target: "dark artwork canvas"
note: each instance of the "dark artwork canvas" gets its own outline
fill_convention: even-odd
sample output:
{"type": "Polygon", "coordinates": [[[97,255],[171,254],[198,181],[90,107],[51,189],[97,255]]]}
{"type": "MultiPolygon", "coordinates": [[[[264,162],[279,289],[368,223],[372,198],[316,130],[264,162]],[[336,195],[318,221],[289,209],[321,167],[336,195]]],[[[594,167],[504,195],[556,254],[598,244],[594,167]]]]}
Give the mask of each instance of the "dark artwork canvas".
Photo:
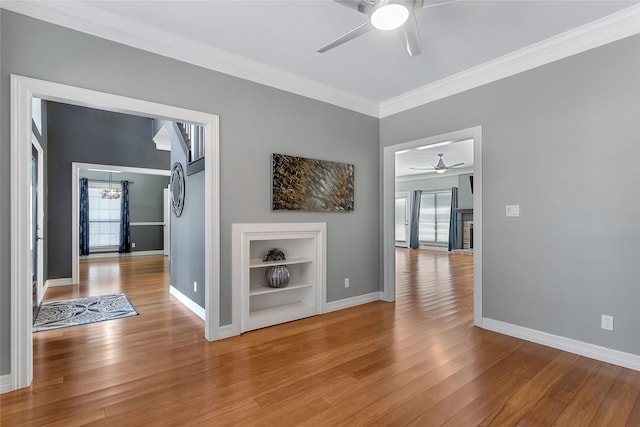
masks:
{"type": "Polygon", "coordinates": [[[336,212],[354,211],[354,165],[292,156],[281,154],[272,154],[272,210],[281,210],[328,211],[336,212]]]}

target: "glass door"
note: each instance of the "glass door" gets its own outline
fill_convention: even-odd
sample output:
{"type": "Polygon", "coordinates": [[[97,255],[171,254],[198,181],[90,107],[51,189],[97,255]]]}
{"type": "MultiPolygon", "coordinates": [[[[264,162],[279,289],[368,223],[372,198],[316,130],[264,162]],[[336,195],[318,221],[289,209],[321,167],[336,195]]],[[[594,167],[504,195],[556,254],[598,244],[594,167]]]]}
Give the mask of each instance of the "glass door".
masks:
{"type": "Polygon", "coordinates": [[[408,240],[409,236],[408,229],[408,202],[409,198],[407,193],[403,194],[396,194],[395,203],[395,234],[396,246],[408,247],[408,240]]]}

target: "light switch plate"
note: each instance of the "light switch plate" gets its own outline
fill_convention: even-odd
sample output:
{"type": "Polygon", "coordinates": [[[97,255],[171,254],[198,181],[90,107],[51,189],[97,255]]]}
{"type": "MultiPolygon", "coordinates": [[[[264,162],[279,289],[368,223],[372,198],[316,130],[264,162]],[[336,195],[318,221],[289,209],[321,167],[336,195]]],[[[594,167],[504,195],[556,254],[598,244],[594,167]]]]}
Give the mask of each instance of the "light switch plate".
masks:
{"type": "Polygon", "coordinates": [[[509,217],[519,217],[519,205],[506,205],[506,216],[509,217]]]}

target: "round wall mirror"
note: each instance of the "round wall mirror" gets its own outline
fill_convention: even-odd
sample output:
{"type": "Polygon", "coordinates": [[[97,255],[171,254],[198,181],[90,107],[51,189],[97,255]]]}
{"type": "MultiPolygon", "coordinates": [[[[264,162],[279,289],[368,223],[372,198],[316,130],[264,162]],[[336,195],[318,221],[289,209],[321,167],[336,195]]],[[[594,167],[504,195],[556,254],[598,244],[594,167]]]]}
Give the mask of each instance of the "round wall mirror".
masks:
{"type": "Polygon", "coordinates": [[[169,185],[171,200],[171,206],[173,214],[177,217],[180,217],[183,211],[185,194],[185,181],[184,172],[182,166],[179,162],[176,162],[172,168],[169,185]]]}

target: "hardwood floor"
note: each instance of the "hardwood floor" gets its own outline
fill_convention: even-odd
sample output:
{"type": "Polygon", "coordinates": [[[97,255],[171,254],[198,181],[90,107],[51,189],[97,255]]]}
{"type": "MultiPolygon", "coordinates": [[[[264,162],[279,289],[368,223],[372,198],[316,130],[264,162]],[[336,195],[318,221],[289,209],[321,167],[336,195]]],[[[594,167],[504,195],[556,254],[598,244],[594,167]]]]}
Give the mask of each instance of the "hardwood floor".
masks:
{"type": "Polygon", "coordinates": [[[100,426],[159,425],[288,425],[331,426],[335,425],[496,426],[640,426],[640,372],[623,368],[472,327],[472,257],[437,252],[398,250],[397,303],[377,302],[264,329],[212,343],[205,342],[203,322],[168,294],[168,265],[163,257],[131,257],[121,261],[99,260],[81,263],[82,286],[51,288],[46,299],[125,291],[138,311],[140,316],[34,334],[34,381],[32,387],[0,396],[1,426],[70,426],[88,424],[100,426]]]}

